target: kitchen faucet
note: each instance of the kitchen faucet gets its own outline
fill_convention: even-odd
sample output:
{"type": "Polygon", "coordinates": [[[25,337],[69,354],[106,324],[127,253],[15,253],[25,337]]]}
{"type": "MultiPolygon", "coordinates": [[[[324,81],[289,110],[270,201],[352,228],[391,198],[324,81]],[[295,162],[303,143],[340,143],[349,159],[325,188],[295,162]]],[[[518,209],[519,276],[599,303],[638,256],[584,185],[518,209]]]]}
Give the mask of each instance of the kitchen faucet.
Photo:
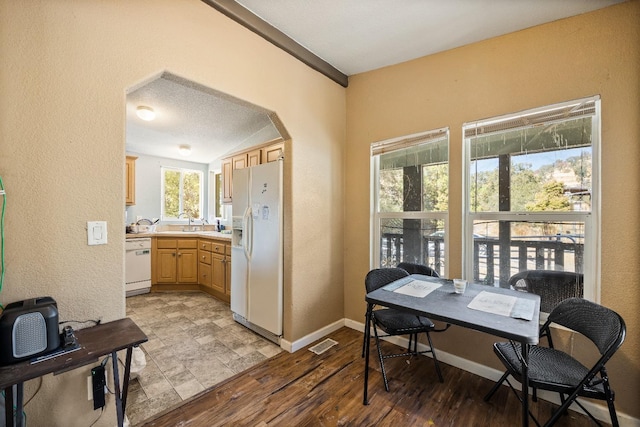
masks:
{"type": "MultiPolygon", "coordinates": [[[[192,219],[190,215],[184,212],[183,212],[178,215],[178,219],[180,219],[184,214],[188,219],[188,227],[186,231],[193,231],[192,228],[192,224],[191,226],[192,219]]],[[[183,231],[185,231],[184,228],[183,231]]]]}

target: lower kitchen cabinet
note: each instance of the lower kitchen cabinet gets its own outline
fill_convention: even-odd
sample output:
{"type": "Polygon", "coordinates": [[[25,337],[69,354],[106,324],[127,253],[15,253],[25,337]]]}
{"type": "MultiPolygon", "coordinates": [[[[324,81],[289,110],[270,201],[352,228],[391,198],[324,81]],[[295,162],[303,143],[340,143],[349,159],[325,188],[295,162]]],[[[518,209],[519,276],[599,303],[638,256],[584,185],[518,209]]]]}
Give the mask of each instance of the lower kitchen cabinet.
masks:
{"type": "Polygon", "coordinates": [[[204,290],[210,291],[215,296],[228,302],[230,295],[230,278],[231,274],[230,263],[230,254],[226,254],[230,249],[229,244],[221,240],[207,239],[200,238],[198,248],[199,252],[198,256],[199,262],[199,284],[204,287],[204,290]]]}
{"type": "Polygon", "coordinates": [[[157,238],[156,243],[156,256],[151,258],[156,260],[153,267],[155,274],[155,283],[160,284],[198,284],[198,258],[197,239],[185,239],[157,238]]]}
{"type": "Polygon", "coordinates": [[[202,290],[226,302],[230,302],[231,259],[230,244],[226,241],[199,237],[183,238],[157,237],[152,245],[152,284],[159,290],[202,290]]]}

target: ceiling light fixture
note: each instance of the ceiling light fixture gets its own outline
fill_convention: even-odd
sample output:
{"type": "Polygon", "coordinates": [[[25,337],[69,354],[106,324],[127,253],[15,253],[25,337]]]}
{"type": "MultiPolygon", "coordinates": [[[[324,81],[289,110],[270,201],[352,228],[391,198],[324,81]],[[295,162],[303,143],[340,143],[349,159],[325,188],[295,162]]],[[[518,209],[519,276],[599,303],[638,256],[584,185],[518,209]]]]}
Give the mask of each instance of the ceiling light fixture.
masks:
{"type": "Polygon", "coordinates": [[[146,121],[150,121],[154,120],[156,114],[152,108],[147,106],[138,106],[136,110],[136,113],[139,118],[146,121]]]}
{"type": "Polygon", "coordinates": [[[179,153],[184,156],[186,156],[190,155],[191,151],[191,146],[186,144],[184,144],[179,146],[179,153]]]}

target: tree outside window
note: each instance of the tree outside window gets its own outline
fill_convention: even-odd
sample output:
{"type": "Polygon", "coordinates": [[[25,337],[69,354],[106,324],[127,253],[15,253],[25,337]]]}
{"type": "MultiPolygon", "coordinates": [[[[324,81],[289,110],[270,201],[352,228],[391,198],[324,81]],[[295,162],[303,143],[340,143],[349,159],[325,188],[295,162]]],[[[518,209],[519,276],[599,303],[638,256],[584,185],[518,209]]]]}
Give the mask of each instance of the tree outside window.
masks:
{"type": "Polygon", "coordinates": [[[493,286],[510,287],[510,278],[523,270],[549,270],[570,272],[584,276],[584,296],[593,299],[596,294],[595,260],[597,256],[598,210],[594,207],[599,197],[597,182],[598,169],[595,156],[599,153],[599,99],[595,97],[550,106],[464,125],[466,167],[466,183],[465,248],[464,255],[467,277],[473,281],[493,286]]]}
{"type": "Polygon", "coordinates": [[[202,218],[202,172],[195,170],[171,168],[162,167],[162,220],[177,220],[183,213],[191,218],[202,218]]]}

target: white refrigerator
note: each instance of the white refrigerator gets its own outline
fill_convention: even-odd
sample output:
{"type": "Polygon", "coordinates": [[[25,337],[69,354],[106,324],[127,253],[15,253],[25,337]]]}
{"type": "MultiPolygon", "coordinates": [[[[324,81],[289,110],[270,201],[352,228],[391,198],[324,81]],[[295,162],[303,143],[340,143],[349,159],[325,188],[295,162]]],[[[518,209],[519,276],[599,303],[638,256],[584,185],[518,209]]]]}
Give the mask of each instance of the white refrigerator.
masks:
{"type": "Polygon", "coordinates": [[[282,160],[233,171],[232,218],[231,309],[235,320],[278,344],[282,335],[283,311],[283,267],[282,170],[282,160]]]}

